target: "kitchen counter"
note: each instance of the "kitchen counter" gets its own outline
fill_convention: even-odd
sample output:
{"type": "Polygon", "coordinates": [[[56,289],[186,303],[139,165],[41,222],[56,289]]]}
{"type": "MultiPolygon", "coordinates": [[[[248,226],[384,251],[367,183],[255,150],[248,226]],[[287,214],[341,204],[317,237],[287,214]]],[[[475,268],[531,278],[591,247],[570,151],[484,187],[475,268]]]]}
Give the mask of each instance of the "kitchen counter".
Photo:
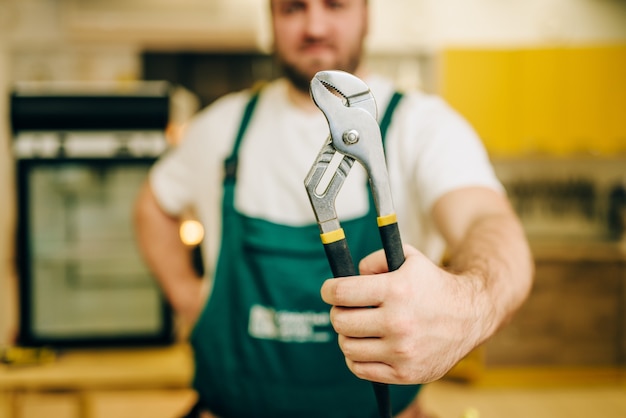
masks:
{"type": "Polygon", "coordinates": [[[55,360],[45,364],[26,366],[14,366],[0,365],[0,418],[26,418],[42,416],[64,418],[101,418],[114,416],[118,418],[145,416],[169,418],[182,415],[195,402],[195,392],[189,388],[193,373],[193,360],[190,347],[184,343],[166,347],[122,349],[67,350],[58,353],[55,360]]]}
{"type": "Polygon", "coordinates": [[[62,390],[99,388],[166,387],[188,387],[192,377],[193,365],[190,347],[182,343],[167,347],[132,349],[112,349],[68,350],[59,352],[55,361],[39,365],[19,366],[0,365],[0,390],[13,389],[62,390]]]}

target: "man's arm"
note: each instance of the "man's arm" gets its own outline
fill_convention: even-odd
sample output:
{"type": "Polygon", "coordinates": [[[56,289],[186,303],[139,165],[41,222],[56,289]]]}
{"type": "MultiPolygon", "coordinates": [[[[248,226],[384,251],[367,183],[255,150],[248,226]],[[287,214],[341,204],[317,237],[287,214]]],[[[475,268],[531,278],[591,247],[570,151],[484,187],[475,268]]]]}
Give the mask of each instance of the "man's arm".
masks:
{"type": "Polygon", "coordinates": [[[434,220],[449,245],[450,266],[443,270],[414,248],[405,245],[406,262],[396,271],[388,273],[384,255],[381,250],[363,259],[360,265],[361,276],[327,280],[322,287],[322,298],[331,305],[331,321],[339,336],[339,342],[349,368],[359,377],[373,381],[401,384],[430,382],[441,377],[471,350],[491,336],[518,309],[529,293],[533,274],[533,262],[522,227],[505,197],[494,191],[484,188],[466,188],[448,193],[438,200],[433,209],[434,220]]]}
{"type": "Polygon", "coordinates": [[[175,311],[189,324],[194,323],[202,309],[201,281],[193,267],[190,251],[182,242],[179,236],[180,220],[165,213],[161,208],[156,200],[151,188],[147,182],[142,187],[135,204],[134,213],[134,221],[137,239],[140,250],[149,268],[156,277],[163,292],[175,311]]]}
{"type": "Polygon", "coordinates": [[[450,257],[448,270],[454,274],[474,276],[486,295],[493,299],[485,301],[494,308],[491,319],[492,327],[485,329],[483,340],[495,333],[501,324],[506,323],[527,297],[531,287],[534,273],[534,262],[521,224],[505,196],[490,189],[482,188],[469,188],[446,194],[437,202],[433,210],[433,215],[437,226],[448,243],[450,257]]]}

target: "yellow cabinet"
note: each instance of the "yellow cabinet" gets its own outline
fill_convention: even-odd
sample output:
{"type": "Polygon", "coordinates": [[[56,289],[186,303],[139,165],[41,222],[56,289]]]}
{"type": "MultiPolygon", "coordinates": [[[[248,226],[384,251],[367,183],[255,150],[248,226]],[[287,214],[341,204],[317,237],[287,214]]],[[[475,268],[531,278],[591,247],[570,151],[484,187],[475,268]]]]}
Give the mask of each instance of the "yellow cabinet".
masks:
{"type": "Polygon", "coordinates": [[[444,97],[474,125],[491,154],[501,156],[515,156],[533,154],[568,155],[584,153],[590,154],[613,155],[626,152],[626,54],[626,45],[611,46],[497,49],[452,49],[444,51],[441,90],[444,97]]]}
{"type": "Polygon", "coordinates": [[[563,61],[563,76],[564,94],[562,104],[565,110],[564,128],[566,137],[579,147],[595,153],[608,154],[626,151],[626,47],[615,47],[597,48],[573,48],[566,51],[563,61]]]}
{"type": "Polygon", "coordinates": [[[513,136],[512,126],[514,118],[511,104],[514,100],[513,87],[514,67],[518,55],[513,51],[503,50],[449,50],[444,52],[443,82],[442,93],[449,103],[464,115],[473,125],[481,136],[488,149],[498,154],[518,153],[520,144],[514,144],[508,140],[513,136]]]}
{"type": "Polygon", "coordinates": [[[552,48],[539,50],[521,50],[515,53],[518,57],[512,80],[514,93],[510,104],[513,115],[513,134],[510,140],[524,145],[519,148],[524,154],[533,153],[554,153],[558,154],[567,153],[569,145],[562,129],[564,111],[561,105],[563,96],[562,73],[563,50],[552,48]]]}

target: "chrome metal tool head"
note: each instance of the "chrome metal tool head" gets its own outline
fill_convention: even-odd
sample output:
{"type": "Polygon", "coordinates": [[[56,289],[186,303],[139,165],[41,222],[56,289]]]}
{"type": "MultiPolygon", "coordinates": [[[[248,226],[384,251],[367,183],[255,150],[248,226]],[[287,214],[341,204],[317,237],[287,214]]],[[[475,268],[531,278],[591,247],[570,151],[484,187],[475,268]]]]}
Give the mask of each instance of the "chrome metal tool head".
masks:
{"type": "Polygon", "coordinates": [[[357,77],[349,73],[341,71],[321,71],[316,74],[312,80],[310,89],[312,97],[315,103],[326,116],[327,118],[336,112],[342,113],[346,107],[353,109],[357,108],[365,110],[375,121],[377,117],[377,108],[375,99],[367,84],[357,77]],[[339,98],[344,100],[337,100],[339,98]]]}
{"type": "MultiPolygon", "coordinates": [[[[324,114],[330,127],[330,143],[334,149],[347,157],[357,160],[367,171],[379,216],[394,213],[380,129],[377,120],[377,107],[375,99],[367,84],[357,77],[349,73],[341,71],[321,71],[316,74],[311,82],[311,98],[324,114]]],[[[308,175],[307,181],[311,181],[308,175]]]]}

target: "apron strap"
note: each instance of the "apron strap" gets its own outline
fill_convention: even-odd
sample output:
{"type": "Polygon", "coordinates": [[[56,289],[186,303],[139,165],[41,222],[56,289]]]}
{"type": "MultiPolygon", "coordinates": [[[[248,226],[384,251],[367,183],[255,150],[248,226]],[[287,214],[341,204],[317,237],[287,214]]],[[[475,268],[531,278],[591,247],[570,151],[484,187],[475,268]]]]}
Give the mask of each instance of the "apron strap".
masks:
{"type": "Polygon", "coordinates": [[[238,152],[244,135],[246,131],[259,98],[260,94],[260,89],[255,91],[254,91],[244,110],[243,116],[235,139],[233,149],[230,156],[224,161],[224,180],[235,182],[238,162],[238,152]]]}
{"type": "Polygon", "coordinates": [[[383,116],[380,123],[381,136],[384,147],[387,132],[394,112],[396,108],[403,96],[404,95],[396,90],[392,96],[387,107],[383,116]]]}

